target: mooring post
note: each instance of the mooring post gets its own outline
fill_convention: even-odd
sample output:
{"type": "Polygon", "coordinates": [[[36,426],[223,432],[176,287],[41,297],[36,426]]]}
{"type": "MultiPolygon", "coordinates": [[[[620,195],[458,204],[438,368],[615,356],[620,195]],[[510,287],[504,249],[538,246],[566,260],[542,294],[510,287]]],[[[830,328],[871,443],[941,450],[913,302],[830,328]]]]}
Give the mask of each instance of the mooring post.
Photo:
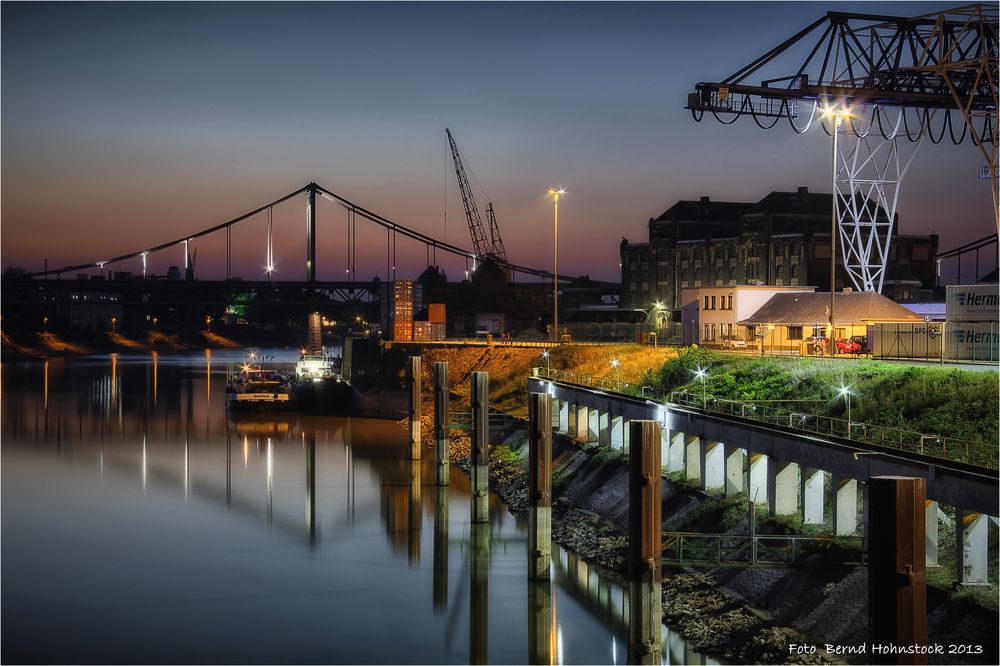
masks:
{"type": "Polygon", "coordinates": [[[310,544],[315,544],[316,540],[316,440],[315,430],[305,435],[306,453],[306,472],[307,494],[307,527],[310,544]]]}
{"type": "Polygon", "coordinates": [[[529,496],[528,579],[548,579],[550,574],[551,546],[551,475],[552,451],[551,399],[548,393],[529,393],[528,412],[528,429],[529,459],[528,492],[529,496]]]}
{"type": "Polygon", "coordinates": [[[488,464],[489,426],[488,414],[489,410],[489,374],[484,372],[473,372],[471,380],[472,426],[471,451],[472,505],[471,522],[476,523],[487,523],[489,516],[489,487],[488,464]]]}
{"type": "MultiPolygon", "coordinates": [[[[877,476],[871,478],[869,484],[870,511],[869,572],[869,621],[871,641],[877,645],[911,646],[927,644],[926,620],[925,515],[926,481],[922,478],[877,476]]],[[[925,664],[925,654],[890,654],[880,658],[878,654],[871,654],[876,663],[925,664]]]]}
{"type": "Polygon", "coordinates": [[[629,465],[629,563],[630,585],[629,662],[635,664],[659,664],[661,651],[660,630],[662,619],[661,579],[662,541],[662,520],[661,516],[662,486],[660,451],[660,424],[656,421],[631,421],[629,465]]]}
{"type": "Polygon", "coordinates": [[[421,454],[421,356],[410,356],[407,372],[408,404],[410,456],[411,460],[420,460],[421,454]]]}
{"type": "Polygon", "coordinates": [[[448,362],[435,362],[434,367],[434,417],[435,439],[435,484],[443,486],[449,485],[449,431],[448,427],[449,413],[448,362]]]}

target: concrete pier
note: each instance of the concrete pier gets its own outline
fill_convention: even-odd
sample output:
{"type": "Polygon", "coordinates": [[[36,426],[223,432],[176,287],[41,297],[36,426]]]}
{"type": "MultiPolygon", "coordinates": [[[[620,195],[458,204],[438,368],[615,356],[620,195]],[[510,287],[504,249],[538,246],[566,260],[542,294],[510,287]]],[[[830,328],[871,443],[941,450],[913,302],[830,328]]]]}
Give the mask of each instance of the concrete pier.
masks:
{"type": "Polygon", "coordinates": [[[801,488],[801,498],[802,516],[804,524],[824,524],[824,504],[825,476],[822,470],[810,468],[803,468],[800,476],[801,488]]]}
{"type": "Polygon", "coordinates": [[[838,536],[845,536],[854,535],[857,531],[857,480],[840,477],[834,477],[833,486],[833,524],[834,534],[838,536]]]}
{"type": "Polygon", "coordinates": [[[548,579],[550,574],[551,550],[551,477],[552,453],[551,404],[549,395],[545,393],[529,393],[528,412],[528,443],[529,447],[528,470],[528,497],[529,501],[528,514],[529,523],[528,542],[528,579],[548,579]]]}
{"type": "Polygon", "coordinates": [[[956,562],[957,566],[956,577],[959,583],[966,585],[988,585],[988,517],[984,514],[956,508],[955,528],[956,532],[956,562]]]}
{"type": "Polygon", "coordinates": [[[744,491],[745,485],[745,473],[746,455],[745,450],[725,444],[724,452],[725,458],[725,494],[728,496],[738,494],[744,491]]]}
{"type": "Polygon", "coordinates": [[[798,513],[798,497],[799,491],[798,466],[791,462],[769,458],[767,467],[768,481],[769,510],[772,515],[792,515],[798,513]]]}
{"type": "MultiPolygon", "coordinates": [[[[869,623],[872,643],[902,646],[927,644],[927,633],[925,547],[925,480],[921,478],[875,476],[868,483],[870,500],[869,601],[869,623]]],[[[903,655],[883,660],[889,663],[926,663],[926,655],[903,655]]],[[[878,662],[878,654],[872,657],[878,662]]]]}
{"type": "Polygon", "coordinates": [[[471,380],[472,426],[471,449],[471,477],[472,481],[471,494],[472,511],[471,523],[487,523],[489,519],[489,472],[488,468],[489,454],[489,374],[484,372],[472,372],[471,380]]]}
{"type": "Polygon", "coordinates": [[[926,566],[929,568],[939,566],[938,562],[939,554],[938,546],[939,542],[939,525],[938,518],[939,506],[938,502],[931,500],[925,500],[925,542],[926,546],[925,551],[926,566]]]}
{"type": "Polygon", "coordinates": [[[660,639],[662,616],[661,585],[662,519],[661,513],[662,485],[660,450],[660,426],[657,421],[636,421],[630,423],[630,443],[632,448],[629,460],[629,571],[630,583],[629,664],[660,664],[660,639]]]}
{"type": "Polygon", "coordinates": [[[703,441],[702,449],[703,489],[708,490],[724,490],[726,475],[725,464],[724,445],[719,442],[703,441]]]}
{"type": "Polygon", "coordinates": [[[767,477],[768,456],[761,454],[751,454],[747,473],[749,498],[754,504],[759,505],[769,506],[769,501],[767,477]]]}
{"type": "Polygon", "coordinates": [[[434,367],[434,412],[435,446],[435,484],[441,486],[447,486],[449,482],[450,467],[449,452],[449,393],[448,364],[444,362],[435,362],[434,367]]]}
{"type": "Polygon", "coordinates": [[[701,445],[699,436],[684,435],[684,444],[685,452],[684,456],[685,464],[685,478],[692,481],[701,482],[703,478],[701,466],[701,445]]]}
{"type": "Polygon", "coordinates": [[[421,410],[421,356],[410,356],[407,370],[408,408],[410,456],[411,460],[421,460],[421,424],[420,420],[421,410]]]}

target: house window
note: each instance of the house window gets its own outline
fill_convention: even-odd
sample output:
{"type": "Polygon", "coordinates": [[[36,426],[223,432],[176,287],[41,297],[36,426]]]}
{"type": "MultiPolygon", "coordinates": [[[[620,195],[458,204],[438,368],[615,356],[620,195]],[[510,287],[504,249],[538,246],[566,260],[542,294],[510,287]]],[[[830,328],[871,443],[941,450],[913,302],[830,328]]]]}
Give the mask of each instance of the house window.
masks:
{"type": "Polygon", "coordinates": [[[707,296],[704,296],[704,308],[702,308],[706,310],[710,309],[709,304],[710,303],[709,296],[705,295],[707,296]]]}
{"type": "Polygon", "coordinates": [[[775,270],[775,274],[776,278],[783,278],[784,274],[784,268],[783,264],[778,264],[776,265],[775,270]]]}
{"type": "Polygon", "coordinates": [[[712,295],[711,298],[711,309],[715,310],[716,308],[716,296],[712,295]]]}
{"type": "Polygon", "coordinates": [[[709,335],[710,327],[709,329],[709,324],[705,323],[704,326],[703,342],[706,342],[710,340],[709,335]]]}
{"type": "Polygon", "coordinates": [[[711,339],[713,342],[716,338],[716,324],[712,323],[711,326],[711,339]]]}
{"type": "Polygon", "coordinates": [[[803,330],[803,326],[788,326],[787,329],[788,334],[787,336],[789,340],[802,340],[803,330]]]}

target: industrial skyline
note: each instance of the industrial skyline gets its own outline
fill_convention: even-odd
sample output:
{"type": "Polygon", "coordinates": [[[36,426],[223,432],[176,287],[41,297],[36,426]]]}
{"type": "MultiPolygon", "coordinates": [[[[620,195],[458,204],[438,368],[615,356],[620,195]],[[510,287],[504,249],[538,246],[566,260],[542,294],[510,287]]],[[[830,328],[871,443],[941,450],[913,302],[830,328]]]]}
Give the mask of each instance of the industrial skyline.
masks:
{"type": "MultiPolygon", "coordinates": [[[[696,123],[682,106],[697,81],[718,80],[827,11],[839,9],[911,16],[950,6],[938,2],[834,3],[443,4],[302,4],[3,5],[2,264],[33,270],[127,252],[217,224],[314,180],[387,217],[462,248],[471,246],[443,128],[453,128],[479,189],[476,196],[494,203],[512,262],[545,269],[551,265],[551,208],[547,188],[564,185],[569,192],[561,205],[560,272],[618,279],[618,240],[646,236],[646,222],[680,199],[756,200],[772,190],[830,192],[829,139],[820,129],[800,136],[788,129],[766,132],[749,123],[696,123]]],[[[975,176],[982,159],[974,146],[924,143],[902,188],[899,207],[902,233],[939,233],[943,250],[985,235],[993,229],[989,185],[975,176]]],[[[300,275],[303,238],[301,206],[291,203],[275,209],[277,272],[300,275]]],[[[331,206],[319,209],[319,277],[343,275],[344,213],[331,206]]],[[[239,238],[233,273],[252,278],[264,268],[265,222],[259,220],[260,235],[239,238]]],[[[384,265],[384,234],[358,238],[359,266],[370,253],[372,266],[384,265]]],[[[218,242],[199,245],[201,274],[222,276],[218,242]]],[[[423,251],[399,258],[399,270],[414,276],[426,265],[423,251]]],[[[183,261],[180,254],[150,266],[157,274],[183,261]]],[[[461,267],[440,261],[454,279],[461,267]]]]}

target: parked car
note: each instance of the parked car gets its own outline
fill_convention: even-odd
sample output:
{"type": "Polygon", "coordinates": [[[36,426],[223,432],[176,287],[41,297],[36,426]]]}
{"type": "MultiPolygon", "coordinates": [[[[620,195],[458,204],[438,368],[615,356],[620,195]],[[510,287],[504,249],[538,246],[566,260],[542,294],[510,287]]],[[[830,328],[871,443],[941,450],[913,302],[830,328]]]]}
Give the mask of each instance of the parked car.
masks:
{"type": "Polygon", "coordinates": [[[746,349],[747,345],[745,340],[740,335],[723,335],[721,338],[721,344],[724,349],[746,349]]]}
{"type": "Polygon", "coordinates": [[[823,335],[814,335],[806,338],[803,342],[808,353],[816,355],[821,355],[826,353],[829,345],[828,339],[823,335]]]}
{"type": "Polygon", "coordinates": [[[476,326],[476,338],[485,338],[490,335],[489,329],[485,326],[476,326]]]}
{"type": "Polygon", "coordinates": [[[846,354],[852,354],[857,355],[862,353],[863,349],[862,345],[853,339],[843,338],[838,338],[836,341],[836,345],[837,353],[846,354]]]}

